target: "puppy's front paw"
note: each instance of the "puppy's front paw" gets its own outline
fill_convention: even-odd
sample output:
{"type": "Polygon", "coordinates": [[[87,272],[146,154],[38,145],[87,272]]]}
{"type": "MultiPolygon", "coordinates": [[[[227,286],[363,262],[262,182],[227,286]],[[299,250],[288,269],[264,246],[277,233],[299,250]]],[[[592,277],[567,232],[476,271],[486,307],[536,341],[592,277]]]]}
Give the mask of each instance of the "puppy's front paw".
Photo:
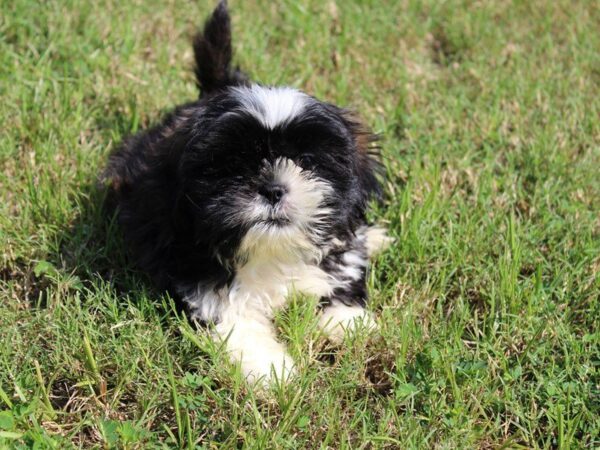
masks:
{"type": "Polygon", "coordinates": [[[262,382],[266,384],[276,380],[282,382],[288,381],[294,372],[294,362],[285,350],[284,346],[276,340],[274,330],[269,320],[254,321],[250,320],[239,320],[233,324],[225,322],[216,325],[217,338],[225,340],[227,350],[233,362],[239,363],[244,377],[251,383],[262,382]]]}
{"type": "Polygon", "coordinates": [[[388,248],[395,242],[394,238],[389,236],[386,229],[381,227],[375,226],[370,226],[366,231],[366,247],[368,256],[372,257],[384,251],[388,248]]]}
{"type": "Polygon", "coordinates": [[[373,315],[360,306],[349,306],[339,302],[335,302],[324,309],[319,320],[319,325],[331,342],[338,345],[342,343],[346,334],[361,331],[365,332],[369,334],[377,328],[373,315]]]}
{"type": "Polygon", "coordinates": [[[250,357],[242,356],[241,365],[242,371],[248,382],[252,384],[261,383],[266,384],[270,384],[274,382],[288,382],[295,374],[294,362],[291,357],[284,352],[269,352],[266,348],[264,353],[260,353],[258,349],[250,357]]]}

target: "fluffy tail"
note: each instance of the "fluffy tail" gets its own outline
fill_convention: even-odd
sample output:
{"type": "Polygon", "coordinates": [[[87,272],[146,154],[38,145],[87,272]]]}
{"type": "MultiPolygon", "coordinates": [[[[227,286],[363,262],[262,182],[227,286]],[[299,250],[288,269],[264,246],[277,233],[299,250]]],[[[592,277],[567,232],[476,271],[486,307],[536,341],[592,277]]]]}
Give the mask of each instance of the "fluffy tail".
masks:
{"type": "Polygon", "coordinates": [[[237,68],[231,69],[232,50],[231,41],[231,24],[226,0],[221,0],[205,24],[203,31],[195,35],[193,42],[193,46],[195,58],[195,72],[201,98],[208,96],[228,86],[243,85],[249,84],[248,77],[237,68]]]}

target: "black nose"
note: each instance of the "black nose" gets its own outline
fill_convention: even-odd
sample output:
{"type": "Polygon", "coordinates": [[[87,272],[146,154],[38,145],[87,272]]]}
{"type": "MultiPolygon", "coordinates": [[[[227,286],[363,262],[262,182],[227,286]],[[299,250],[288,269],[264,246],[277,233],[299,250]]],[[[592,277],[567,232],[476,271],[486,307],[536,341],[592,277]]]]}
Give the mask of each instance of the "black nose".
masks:
{"type": "Polygon", "coordinates": [[[272,183],[261,186],[259,189],[259,194],[266,198],[270,203],[274,205],[279,202],[282,198],[287,192],[286,187],[280,184],[275,183],[272,183]]]}

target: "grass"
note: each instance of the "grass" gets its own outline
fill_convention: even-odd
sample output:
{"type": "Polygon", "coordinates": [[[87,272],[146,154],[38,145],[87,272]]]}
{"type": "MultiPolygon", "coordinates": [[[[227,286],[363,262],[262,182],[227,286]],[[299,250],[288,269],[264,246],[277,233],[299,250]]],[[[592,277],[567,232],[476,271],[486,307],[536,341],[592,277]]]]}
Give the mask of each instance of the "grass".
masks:
{"type": "Polygon", "coordinates": [[[300,367],[301,379],[263,399],[248,390],[218,348],[174,311],[171,300],[154,290],[127,263],[115,226],[102,222],[96,179],[110,151],[125,136],[156,121],[171,106],[196,97],[191,71],[190,35],[213,6],[210,1],[64,1],[0,0],[0,361],[0,448],[160,448],[592,448],[600,446],[600,23],[599,4],[585,0],[479,1],[231,1],[237,62],[263,83],[294,85],[326,100],[353,107],[381,135],[387,173],[385,205],[374,208],[371,219],[387,224],[398,243],[374,262],[369,280],[372,303],[380,324],[379,337],[350,337],[341,349],[331,349],[315,329],[314,299],[297,298],[276,321],[300,367]]]}

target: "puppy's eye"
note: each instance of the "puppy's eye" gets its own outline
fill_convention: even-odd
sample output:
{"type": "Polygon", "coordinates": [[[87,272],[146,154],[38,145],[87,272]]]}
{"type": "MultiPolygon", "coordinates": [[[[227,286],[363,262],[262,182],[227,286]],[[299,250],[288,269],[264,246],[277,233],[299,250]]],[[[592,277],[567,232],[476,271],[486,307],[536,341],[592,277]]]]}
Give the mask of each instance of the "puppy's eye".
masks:
{"type": "Polygon", "coordinates": [[[298,159],[299,163],[304,167],[312,167],[314,164],[314,160],[311,154],[303,154],[298,157],[298,159]]]}

